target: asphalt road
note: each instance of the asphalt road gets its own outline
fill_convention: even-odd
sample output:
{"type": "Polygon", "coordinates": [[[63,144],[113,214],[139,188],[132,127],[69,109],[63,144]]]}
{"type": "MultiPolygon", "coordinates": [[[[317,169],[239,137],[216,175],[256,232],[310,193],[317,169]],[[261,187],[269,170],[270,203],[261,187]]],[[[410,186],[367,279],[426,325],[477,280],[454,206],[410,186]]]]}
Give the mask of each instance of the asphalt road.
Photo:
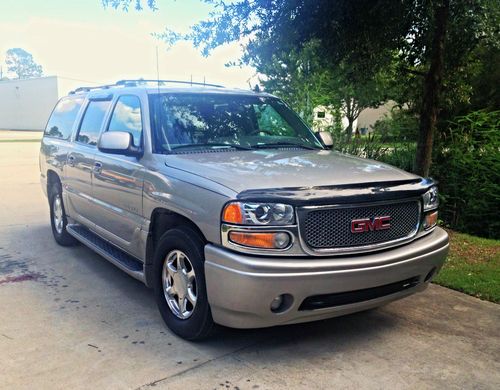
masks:
{"type": "Polygon", "coordinates": [[[0,389],[55,389],[63,388],[114,389],[183,389],[380,388],[414,389],[437,388],[500,389],[500,306],[433,285],[427,291],[376,310],[320,322],[261,330],[243,331],[221,329],[213,339],[200,343],[190,343],[176,337],[164,326],[149,290],[85,247],[65,248],[58,246],[52,238],[49,223],[47,202],[40,189],[38,167],[38,143],[0,143],[0,389]]]}

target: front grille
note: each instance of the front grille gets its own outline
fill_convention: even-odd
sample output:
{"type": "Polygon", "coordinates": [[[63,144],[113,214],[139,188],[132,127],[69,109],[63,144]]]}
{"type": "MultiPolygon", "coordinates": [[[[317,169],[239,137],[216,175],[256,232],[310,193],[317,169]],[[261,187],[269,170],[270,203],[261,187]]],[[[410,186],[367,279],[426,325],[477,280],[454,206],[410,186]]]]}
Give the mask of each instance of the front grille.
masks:
{"type": "Polygon", "coordinates": [[[405,202],[373,205],[360,205],[349,207],[340,207],[309,209],[303,209],[299,211],[299,218],[302,238],[308,246],[314,250],[352,248],[375,245],[381,245],[387,242],[409,238],[416,234],[419,225],[420,213],[420,203],[415,200],[405,202]],[[361,219],[370,219],[384,216],[390,216],[390,229],[375,230],[358,233],[351,233],[351,221],[361,219]]]}

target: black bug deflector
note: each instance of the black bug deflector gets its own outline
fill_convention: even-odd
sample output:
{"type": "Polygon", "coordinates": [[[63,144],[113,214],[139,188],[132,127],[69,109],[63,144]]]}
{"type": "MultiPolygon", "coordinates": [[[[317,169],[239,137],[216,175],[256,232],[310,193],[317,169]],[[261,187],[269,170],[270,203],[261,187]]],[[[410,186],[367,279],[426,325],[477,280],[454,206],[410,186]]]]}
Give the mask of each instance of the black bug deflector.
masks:
{"type": "Polygon", "coordinates": [[[238,194],[237,198],[241,200],[267,202],[282,202],[298,206],[309,205],[322,205],[335,204],[356,203],[402,199],[417,197],[423,194],[431,187],[437,184],[434,180],[418,178],[409,180],[373,183],[358,183],[354,184],[313,187],[275,188],[267,189],[247,190],[238,194]]]}

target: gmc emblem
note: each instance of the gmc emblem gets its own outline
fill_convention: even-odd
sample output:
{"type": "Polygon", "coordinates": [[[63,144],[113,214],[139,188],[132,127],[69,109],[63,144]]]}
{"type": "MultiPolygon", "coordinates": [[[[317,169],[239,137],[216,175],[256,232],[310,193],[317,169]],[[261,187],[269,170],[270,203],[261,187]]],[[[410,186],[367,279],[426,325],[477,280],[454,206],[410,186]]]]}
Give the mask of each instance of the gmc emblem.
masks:
{"type": "Polygon", "coordinates": [[[391,217],[389,216],[384,216],[380,217],[373,217],[371,220],[370,218],[353,220],[351,222],[351,233],[362,233],[372,231],[385,230],[390,228],[392,226],[390,225],[391,217]]]}

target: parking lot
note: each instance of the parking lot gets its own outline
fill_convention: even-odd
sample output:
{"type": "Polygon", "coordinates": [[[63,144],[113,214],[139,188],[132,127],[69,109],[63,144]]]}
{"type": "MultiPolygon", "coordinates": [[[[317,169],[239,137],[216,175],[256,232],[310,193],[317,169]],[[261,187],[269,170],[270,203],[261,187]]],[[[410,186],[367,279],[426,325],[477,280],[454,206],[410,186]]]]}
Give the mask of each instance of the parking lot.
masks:
{"type": "Polygon", "coordinates": [[[425,292],[376,310],[320,322],[259,330],[242,330],[220,329],[213,339],[199,343],[187,342],[173,335],[164,325],[158,312],[151,291],[85,247],[62,248],[53,240],[48,217],[48,206],[39,184],[38,157],[39,144],[35,142],[0,142],[0,309],[0,388],[26,388],[49,389],[67,388],[118,389],[178,388],[193,389],[370,388],[461,388],[500,389],[500,306],[434,285],[425,292]]]}

